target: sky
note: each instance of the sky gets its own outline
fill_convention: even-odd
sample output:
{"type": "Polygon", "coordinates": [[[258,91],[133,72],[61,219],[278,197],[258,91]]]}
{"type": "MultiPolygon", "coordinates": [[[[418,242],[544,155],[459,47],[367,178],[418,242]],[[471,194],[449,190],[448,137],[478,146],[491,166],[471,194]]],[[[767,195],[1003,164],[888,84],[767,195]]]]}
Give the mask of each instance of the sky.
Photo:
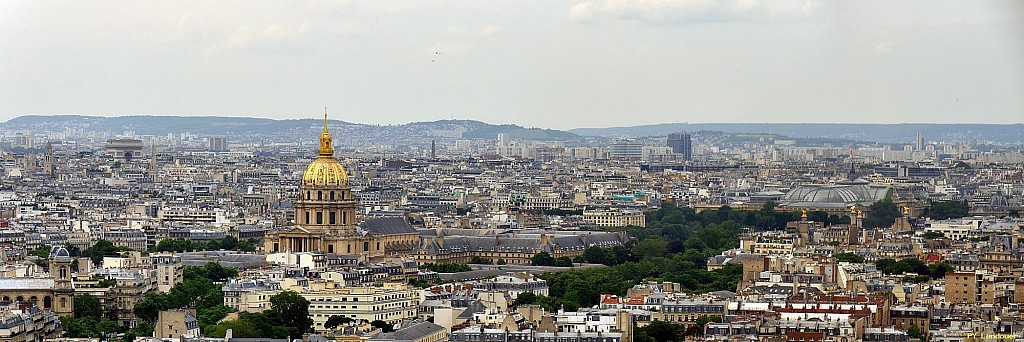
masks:
{"type": "Polygon", "coordinates": [[[327,106],[332,119],[383,125],[454,118],[560,129],[682,122],[965,123],[1024,123],[1024,1],[960,1],[646,0],[292,1],[0,1],[0,122],[27,114],[136,115],[201,115],[279,118],[317,118],[327,106]]]}

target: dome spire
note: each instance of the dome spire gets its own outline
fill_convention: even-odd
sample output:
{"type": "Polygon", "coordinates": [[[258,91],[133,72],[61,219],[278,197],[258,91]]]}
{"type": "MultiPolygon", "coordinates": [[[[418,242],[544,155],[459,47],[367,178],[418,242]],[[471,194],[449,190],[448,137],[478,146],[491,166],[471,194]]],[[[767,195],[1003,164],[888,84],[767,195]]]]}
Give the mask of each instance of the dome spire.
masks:
{"type": "Polygon", "coordinates": [[[333,148],[331,135],[328,131],[328,122],[327,109],[325,105],[324,120],[324,130],[320,138],[320,147],[318,153],[319,157],[333,157],[334,153],[333,148]]]}

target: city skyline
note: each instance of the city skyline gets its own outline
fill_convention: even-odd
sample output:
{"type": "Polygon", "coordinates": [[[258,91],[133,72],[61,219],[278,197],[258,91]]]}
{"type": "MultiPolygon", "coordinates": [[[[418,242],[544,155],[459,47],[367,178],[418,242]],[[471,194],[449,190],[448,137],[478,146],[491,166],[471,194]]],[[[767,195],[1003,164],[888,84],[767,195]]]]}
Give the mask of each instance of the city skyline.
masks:
{"type": "Polygon", "coordinates": [[[558,129],[625,126],[679,122],[964,123],[1019,123],[1024,115],[1024,37],[1018,25],[1024,7],[1015,2],[961,2],[841,3],[802,1],[733,2],[668,1],[575,1],[514,3],[434,2],[369,4],[354,2],[258,3],[205,3],[192,6],[151,2],[104,3],[5,3],[0,9],[0,121],[29,114],[242,116],[281,119],[309,118],[326,104],[336,119],[367,124],[397,124],[453,118],[558,129]]]}

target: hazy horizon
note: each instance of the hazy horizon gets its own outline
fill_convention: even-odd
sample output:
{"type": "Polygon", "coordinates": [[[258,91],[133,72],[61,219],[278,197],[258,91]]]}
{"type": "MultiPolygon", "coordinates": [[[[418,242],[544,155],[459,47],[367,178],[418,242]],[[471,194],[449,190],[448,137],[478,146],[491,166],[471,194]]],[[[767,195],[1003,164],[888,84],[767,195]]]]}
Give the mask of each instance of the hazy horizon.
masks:
{"type": "Polygon", "coordinates": [[[128,116],[137,115],[253,117],[277,119],[316,119],[328,105],[332,120],[385,125],[453,119],[557,129],[621,127],[670,123],[859,123],[1014,124],[1024,122],[1024,3],[1015,1],[870,1],[844,2],[784,0],[759,1],[651,0],[575,0],[571,1],[435,1],[371,3],[351,1],[261,2],[181,2],[119,1],[98,3],[73,1],[0,3],[0,123],[22,115],[128,116]]]}

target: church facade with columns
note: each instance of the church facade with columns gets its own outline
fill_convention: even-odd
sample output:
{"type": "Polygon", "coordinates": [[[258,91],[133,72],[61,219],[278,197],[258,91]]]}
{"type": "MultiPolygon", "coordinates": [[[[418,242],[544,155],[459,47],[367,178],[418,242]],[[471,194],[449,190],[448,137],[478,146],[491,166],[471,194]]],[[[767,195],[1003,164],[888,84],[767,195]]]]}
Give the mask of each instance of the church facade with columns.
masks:
{"type": "Polygon", "coordinates": [[[402,218],[362,220],[357,215],[357,204],[350,188],[348,173],[342,164],[335,159],[332,140],[328,129],[327,116],[325,111],[324,129],[321,135],[317,158],[309,164],[302,176],[299,194],[294,204],[295,216],[294,226],[289,229],[268,234],[264,240],[263,250],[268,254],[288,252],[314,252],[337,255],[362,255],[368,260],[376,261],[391,257],[405,257],[421,242],[416,231],[402,218]]]}

